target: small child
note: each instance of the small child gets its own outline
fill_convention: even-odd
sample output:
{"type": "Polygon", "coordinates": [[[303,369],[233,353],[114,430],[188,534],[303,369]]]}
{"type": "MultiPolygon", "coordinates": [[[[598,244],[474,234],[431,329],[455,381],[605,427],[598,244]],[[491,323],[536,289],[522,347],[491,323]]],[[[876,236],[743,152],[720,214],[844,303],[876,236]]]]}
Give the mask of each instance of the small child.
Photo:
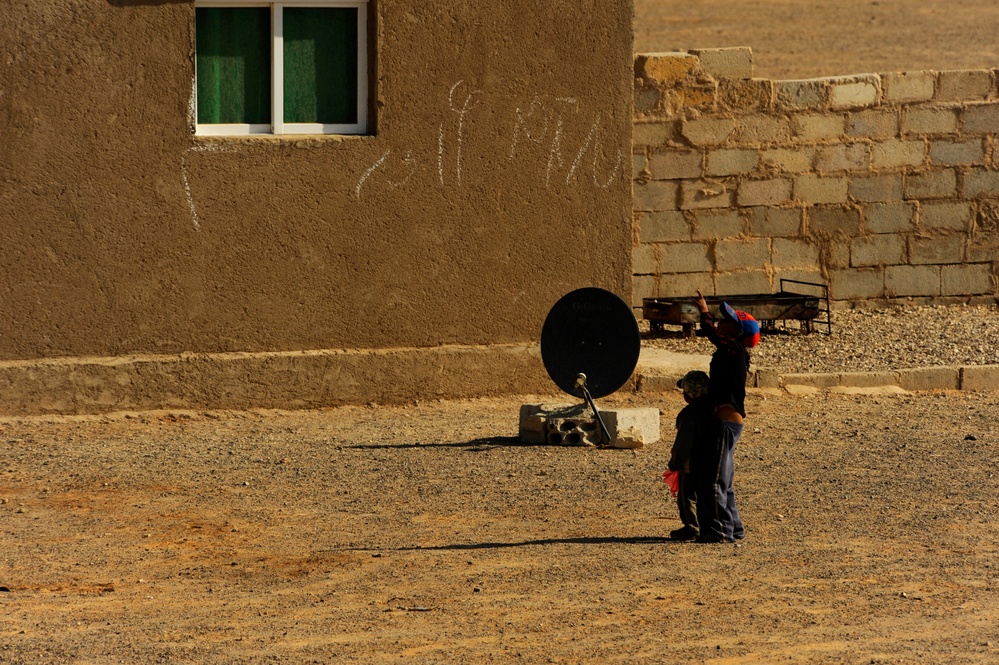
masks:
{"type": "Polygon", "coordinates": [[[677,474],[676,500],[680,519],[683,524],[681,528],[671,531],[669,535],[671,540],[683,541],[695,539],[699,533],[696,506],[696,487],[692,473],[691,462],[694,449],[707,435],[705,429],[710,421],[711,405],[707,397],[709,390],[709,375],[702,371],[690,371],[677,382],[677,387],[681,389],[687,405],[679,413],[676,420],[677,432],[668,465],[668,470],[677,474]]]}

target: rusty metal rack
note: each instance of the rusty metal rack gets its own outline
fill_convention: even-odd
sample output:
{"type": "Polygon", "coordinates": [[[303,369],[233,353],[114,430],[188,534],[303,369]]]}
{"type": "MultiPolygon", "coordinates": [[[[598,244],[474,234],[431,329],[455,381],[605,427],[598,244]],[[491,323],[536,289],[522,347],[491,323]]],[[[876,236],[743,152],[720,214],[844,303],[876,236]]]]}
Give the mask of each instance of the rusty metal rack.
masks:
{"type": "MultiPolygon", "coordinates": [[[[799,280],[780,278],[780,291],[776,293],[721,296],[704,296],[708,306],[717,311],[722,302],[728,302],[733,308],[745,311],[758,320],[764,330],[774,330],[779,322],[783,325],[788,321],[799,321],[803,335],[814,332],[817,324],[825,327],[825,334],[832,334],[831,312],[827,285],[799,280]],[[812,294],[789,290],[786,285],[796,285],[797,290],[811,290],[812,294]]],[[[643,298],[643,317],[650,322],[652,334],[661,334],[666,324],[681,326],[684,337],[692,337],[701,318],[692,298],[657,298],[643,298]]]]}

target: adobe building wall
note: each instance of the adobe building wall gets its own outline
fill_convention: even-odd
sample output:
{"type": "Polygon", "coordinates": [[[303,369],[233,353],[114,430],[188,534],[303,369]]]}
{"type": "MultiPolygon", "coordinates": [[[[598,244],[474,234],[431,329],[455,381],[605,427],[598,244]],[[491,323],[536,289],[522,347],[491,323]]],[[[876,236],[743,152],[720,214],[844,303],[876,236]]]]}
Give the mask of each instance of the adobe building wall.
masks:
{"type": "Polygon", "coordinates": [[[714,296],[778,292],[780,277],[827,284],[836,307],[900,300],[920,302],[995,301],[999,268],[999,156],[995,155],[999,126],[999,93],[996,70],[889,73],[780,81],[753,78],[752,54],[748,47],[637,55],[635,62],[634,201],[634,307],[647,297],[689,296],[698,289],[714,296]]]}
{"type": "Polygon", "coordinates": [[[195,137],[192,106],[195,8],[190,0],[13,0],[0,16],[0,412],[63,413],[158,407],[286,407],[544,390],[550,386],[536,348],[545,314],[561,295],[580,286],[600,286],[631,299],[632,11],[632,2],[509,0],[505,2],[374,0],[369,4],[372,84],[371,136],[195,137]]]}

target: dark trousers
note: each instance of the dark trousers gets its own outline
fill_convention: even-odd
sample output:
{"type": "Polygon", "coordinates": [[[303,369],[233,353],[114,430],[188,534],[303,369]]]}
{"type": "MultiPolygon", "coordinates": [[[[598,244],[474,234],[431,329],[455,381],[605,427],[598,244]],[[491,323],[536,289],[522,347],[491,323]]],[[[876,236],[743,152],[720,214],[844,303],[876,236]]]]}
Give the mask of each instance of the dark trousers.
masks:
{"type": "Polygon", "coordinates": [[[680,471],[678,475],[678,493],[676,499],[680,521],[685,525],[697,530],[698,528],[698,522],[696,510],[696,488],[695,477],[690,473],[680,471]]]}
{"type": "Polygon", "coordinates": [[[743,425],[715,419],[712,423],[711,435],[702,445],[696,467],[697,517],[702,538],[730,541],[744,538],[744,527],[737,509],[733,487],[734,467],[734,449],[743,429],[743,425]]]}

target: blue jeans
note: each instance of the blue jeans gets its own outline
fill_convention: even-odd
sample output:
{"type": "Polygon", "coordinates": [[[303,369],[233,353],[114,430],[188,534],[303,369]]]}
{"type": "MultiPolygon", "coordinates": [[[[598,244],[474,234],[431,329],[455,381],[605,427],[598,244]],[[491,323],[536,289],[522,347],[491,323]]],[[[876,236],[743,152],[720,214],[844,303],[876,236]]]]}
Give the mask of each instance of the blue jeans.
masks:
{"type": "Polygon", "coordinates": [[[744,537],[744,527],[738,512],[733,488],[734,466],[734,449],[743,429],[743,425],[715,419],[710,430],[712,435],[702,443],[696,466],[697,488],[697,516],[702,538],[724,540],[730,542],[744,537]]]}

